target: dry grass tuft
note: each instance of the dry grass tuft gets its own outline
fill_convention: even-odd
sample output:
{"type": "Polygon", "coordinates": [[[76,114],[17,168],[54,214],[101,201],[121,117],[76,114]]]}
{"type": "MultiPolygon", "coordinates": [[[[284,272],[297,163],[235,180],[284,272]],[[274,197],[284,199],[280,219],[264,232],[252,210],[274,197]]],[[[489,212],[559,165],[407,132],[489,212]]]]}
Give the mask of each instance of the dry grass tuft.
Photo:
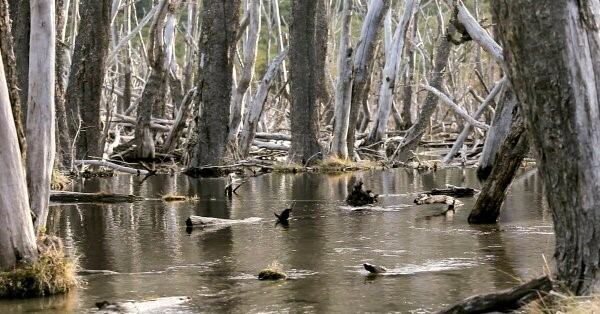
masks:
{"type": "Polygon", "coordinates": [[[0,298],[19,298],[38,297],[51,295],[65,293],[78,286],[78,280],[76,276],[77,264],[76,260],[64,255],[62,248],[58,249],[52,248],[41,254],[38,260],[32,263],[28,263],[19,265],[10,271],[4,272],[0,272],[0,298]]]}
{"type": "Polygon", "coordinates": [[[536,301],[531,303],[525,307],[525,312],[533,314],[548,314],[553,313],[576,314],[593,314],[600,313],[600,295],[584,297],[583,296],[565,295],[554,292],[551,297],[536,301]]]}
{"type": "Polygon", "coordinates": [[[193,196],[187,196],[174,194],[170,193],[171,194],[166,194],[161,197],[163,201],[168,202],[181,202],[190,201],[195,202],[199,200],[199,198],[197,195],[193,196]]]}
{"type": "Polygon", "coordinates": [[[52,173],[51,182],[51,189],[54,190],[65,190],[71,183],[72,182],[70,178],[63,173],[56,169],[54,169],[52,173]]]}

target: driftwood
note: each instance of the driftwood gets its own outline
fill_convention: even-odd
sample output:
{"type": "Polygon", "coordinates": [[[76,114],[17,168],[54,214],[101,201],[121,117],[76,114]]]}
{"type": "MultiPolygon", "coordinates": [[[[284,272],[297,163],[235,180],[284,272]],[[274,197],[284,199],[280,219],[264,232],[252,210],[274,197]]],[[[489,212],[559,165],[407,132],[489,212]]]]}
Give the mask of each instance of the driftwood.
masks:
{"type": "Polygon", "coordinates": [[[478,191],[478,190],[471,188],[466,187],[462,187],[452,186],[450,185],[445,188],[436,189],[432,189],[429,193],[428,191],[427,194],[434,195],[444,195],[456,197],[467,197],[475,195],[478,191]]]}
{"type": "Polygon", "coordinates": [[[262,220],[262,218],[256,217],[252,217],[240,220],[228,219],[215,218],[211,217],[195,216],[190,216],[185,222],[187,227],[198,227],[221,226],[225,226],[237,224],[254,223],[258,222],[262,220]]]}
{"type": "Polygon", "coordinates": [[[536,298],[540,298],[540,293],[548,293],[552,288],[552,280],[547,276],[543,276],[511,289],[500,292],[483,295],[473,296],[464,300],[459,303],[438,312],[438,314],[471,313],[484,313],[498,311],[507,311],[517,309],[536,298]]]}
{"type": "Polygon", "coordinates": [[[451,196],[445,195],[432,195],[424,193],[419,195],[416,199],[415,197],[414,203],[418,205],[429,204],[445,204],[450,205],[454,204],[457,206],[462,205],[462,202],[459,201],[455,198],[451,196]]]}
{"type": "Polygon", "coordinates": [[[346,199],[347,204],[351,206],[362,206],[372,204],[377,201],[378,194],[374,194],[369,190],[364,191],[362,188],[364,182],[360,181],[353,187],[353,189],[346,199]]]}
{"type": "Polygon", "coordinates": [[[139,196],[123,194],[99,193],[85,193],[81,192],[59,191],[52,191],[50,195],[50,201],[54,202],[69,203],[131,203],[137,201],[143,200],[145,198],[139,196]]]}
{"type": "Polygon", "coordinates": [[[112,169],[116,171],[132,174],[139,175],[147,175],[151,172],[147,171],[149,170],[137,169],[120,165],[110,162],[103,160],[75,160],[73,164],[80,165],[88,165],[104,167],[112,169]]]}

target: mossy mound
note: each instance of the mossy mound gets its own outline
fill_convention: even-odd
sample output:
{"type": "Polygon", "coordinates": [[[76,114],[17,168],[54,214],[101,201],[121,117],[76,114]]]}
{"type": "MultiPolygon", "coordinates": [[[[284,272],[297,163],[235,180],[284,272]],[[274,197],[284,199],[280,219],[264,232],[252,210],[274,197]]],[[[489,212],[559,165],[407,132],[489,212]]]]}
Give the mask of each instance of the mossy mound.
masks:
{"type": "Polygon", "coordinates": [[[78,281],[76,275],[76,262],[72,259],[64,255],[62,248],[57,249],[50,245],[50,248],[40,253],[38,260],[32,263],[24,263],[17,266],[12,271],[0,272],[0,298],[21,298],[38,297],[51,295],[65,293],[78,285],[78,281]]]}
{"type": "Polygon", "coordinates": [[[296,163],[275,163],[273,166],[273,172],[280,173],[294,173],[306,171],[306,167],[296,163]]]}
{"type": "Polygon", "coordinates": [[[260,271],[258,275],[258,279],[261,280],[276,280],[285,279],[288,277],[287,276],[283,271],[281,267],[278,262],[273,262],[266,268],[260,271]]]}

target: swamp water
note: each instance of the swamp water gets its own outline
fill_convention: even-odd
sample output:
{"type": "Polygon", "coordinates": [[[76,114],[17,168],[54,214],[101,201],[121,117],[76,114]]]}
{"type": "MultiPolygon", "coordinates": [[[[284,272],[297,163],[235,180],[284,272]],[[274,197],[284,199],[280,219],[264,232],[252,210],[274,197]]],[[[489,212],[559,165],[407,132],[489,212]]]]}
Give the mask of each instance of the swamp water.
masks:
{"type": "Polygon", "coordinates": [[[90,192],[103,191],[140,195],[156,199],[132,204],[100,205],[68,205],[52,206],[49,217],[49,231],[62,237],[70,253],[78,256],[82,269],[112,271],[83,275],[84,285],[68,295],[30,300],[0,300],[0,313],[28,312],[57,313],[94,312],[96,302],[107,300],[111,302],[131,300],[142,301],[160,297],[187,296],[192,299],[182,304],[156,309],[155,313],[200,313],[333,312],[337,313],[378,312],[427,313],[472,295],[515,286],[519,278],[530,278],[541,274],[545,256],[551,260],[554,239],[551,216],[542,198],[541,179],[530,171],[521,171],[513,184],[497,226],[470,226],[465,222],[476,198],[463,198],[464,206],[458,207],[454,216],[425,218],[444,209],[444,205],[413,205],[416,193],[449,184],[480,188],[473,170],[449,169],[423,174],[406,168],[335,175],[315,174],[270,174],[252,178],[229,201],[223,193],[225,179],[192,179],[185,176],[154,176],[140,184],[141,178],[130,176],[87,180],[77,186],[77,190],[90,192]],[[344,200],[353,175],[363,180],[366,188],[382,194],[376,206],[358,211],[346,206],[344,200]],[[260,222],[186,232],[184,220],[190,215],[237,219],[262,217],[260,222]],[[257,272],[276,260],[288,274],[288,280],[267,282],[256,280],[257,272]],[[293,201],[295,205],[287,228],[275,224],[274,211],[280,211],[293,201]],[[169,193],[199,196],[197,201],[165,203],[157,199],[169,193]],[[388,274],[370,278],[361,266],[363,262],[386,266],[388,274]]]}

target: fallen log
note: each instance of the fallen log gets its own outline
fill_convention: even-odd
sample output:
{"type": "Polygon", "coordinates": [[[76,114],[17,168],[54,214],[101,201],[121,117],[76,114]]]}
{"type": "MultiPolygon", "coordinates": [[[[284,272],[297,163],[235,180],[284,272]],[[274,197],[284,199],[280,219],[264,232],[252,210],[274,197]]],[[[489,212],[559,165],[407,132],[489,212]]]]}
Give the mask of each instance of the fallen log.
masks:
{"type": "Polygon", "coordinates": [[[433,189],[429,192],[427,192],[427,194],[434,195],[444,195],[456,197],[467,197],[475,195],[478,191],[478,190],[472,188],[464,187],[460,187],[449,185],[445,188],[444,188],[436,189],[438,188],[433,189]]]}
{"type": "Polygon", "coordinates": [[[464,204],[455,198],[451,196],[445,195],[432,195],[424,193],[423,194],[419,194],[417,198],[415,198],[414,203],[418,205],[429,204],[443,204],[450,205],[454,204],[455,206],[459,206],[464,204]]]}
{"type": "Polygon", "coordinates": [[[146,170],[133,168],[120,165],[110,162],[103,160],[75,160],[73,164],[80,165],[89,165],[109,168],[117,171],[131,174],[140,175],[148,175],[150,171],[146,170]]]}
{"type": "Polygon", "coordinates": [[[81,192],[61,191],[51,191],[50,198],[50,202],[73,203],[131,203],[137,201],[144,200],[144,198],[139,196],[123,194],[102,193],[85,193],[81,192]]]}
{"type": "Polygon", "coordinates": [[[459,303],[438,312],[436,314],[453,314],[499,312],[503,312],[517,309],[537,298],[541,297],[541,293],[548,293],[552,288],[552,280],[547,276],[543,276],[530,281],[526,283],[505,291],[483,295],[478,295],[467,298],[459,303]]]}
{"type": "Polygon", "coordinates": [[[271,133],[257,132],[254,137],[255,139],[270,140],[276,140],[291,141],[291,135],[289,135],[281,133],[271,133]]]}
{"type": "Polygon", "coordinates": [[[257,140],[253,140],[252,145],[257,147],[258,148],[264,148],[270,150],[289,151],[290,147],[289,145],[272,143],[270,142],[266,142],[257,140]]]}
{"type": "Polygon", "coordinates": [[[254,223],[258,222],[262,220],[262,218],[256,217],[252,217],[240,220],[228,219],[215,218],[211,217],[195,216],[189,216],[185,222],[187,227],[200,227],[215,226],[217,225],[222,226],[238,224],[243,224],[254,223]]]}

